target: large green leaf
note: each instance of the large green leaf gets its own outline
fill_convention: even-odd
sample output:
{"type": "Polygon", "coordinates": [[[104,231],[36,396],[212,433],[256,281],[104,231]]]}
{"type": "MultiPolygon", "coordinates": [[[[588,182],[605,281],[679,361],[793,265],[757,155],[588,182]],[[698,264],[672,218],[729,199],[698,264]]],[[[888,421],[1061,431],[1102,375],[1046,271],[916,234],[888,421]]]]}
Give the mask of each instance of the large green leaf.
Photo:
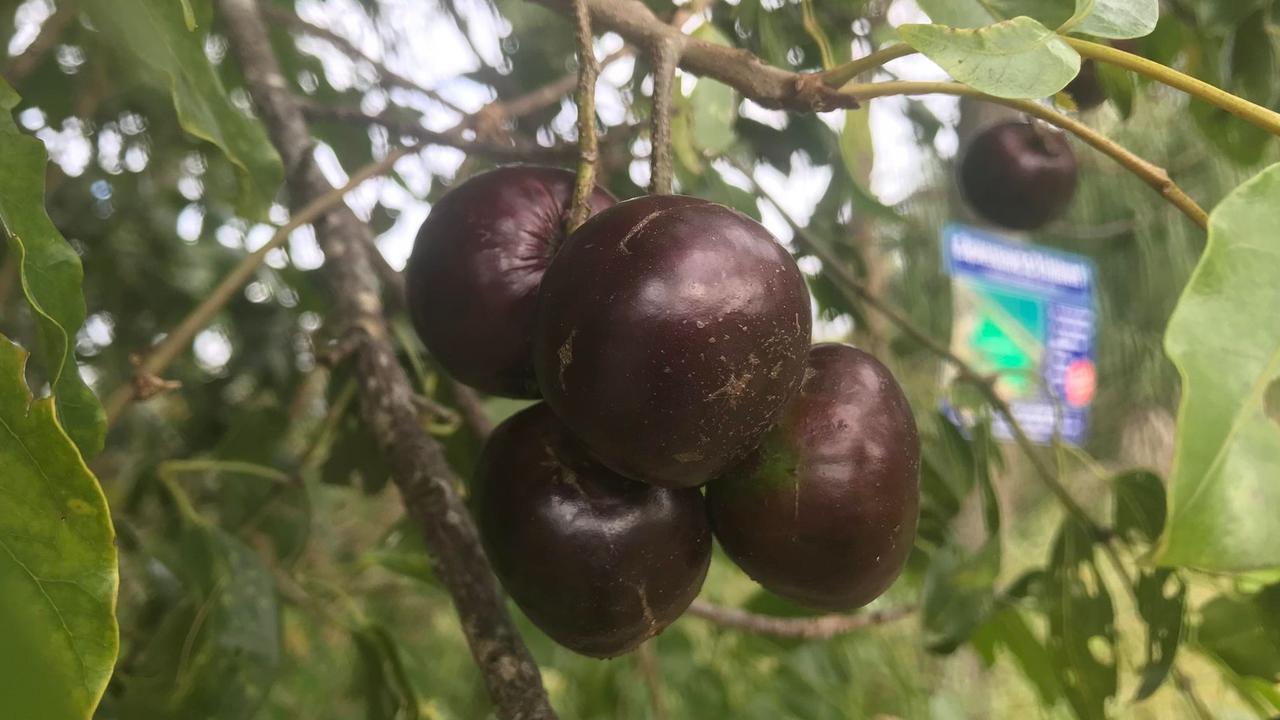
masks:
{"type": "Polygon", "coordinates": [[[1184,378],[1170,486],[1168,520],[1158,557],[1161,564],[1234,571],[1280,566],[1280,522],[1275,521],[1280,494],[1280,421],[1268,414],[1267,399],[1280,382],[1280,328],[1275,311],[1280,305],[1280,244],[1276,244],[1275,229],[1280,223],[1280,164],[1239,187],[1212,213],[1207,248],[1171,319],[1165,338],[1166,350],[1184,378]]]}
{"type": "Polygon", "coordinates": [[[44,208],[44,180],[48,159],[43,143],[22,133],[13,122],[11,111],[20,100],[9,85],[0,78],[0,215],[10,251],[19,263],[22,288],[33,312],[40,343],[44,377],[57,400],[57,410],[63,428],[86,457],[93,457],[102,447],[105,431],[105,417],[101,405],[79,374],[74,351],[75,334],[83,324],[86,312],[81,287],[83,272],[79,257],[54,226],[44,208]]]}
{"type": "Polygon", "coordinates": [[[1049,27],[1057,27],[1070,18],[1075,10],[1072,0],[919,0],[919,4],[934,22],[960,28],[979,28],[999,21],[1025,15],[1049,27]]]}
{"type": "Polygon", "coordinates": [[[983,92],[1003,98],[1030,99],[1051,96],[1064,88],[1079,73],[1081,58],[1060,36],[1040,23],[1027,17],[1019,17],[979,29],[959,29],[938,25],[902,25],[898,30],[903,40],[936,62],[957,80],[983,92]]]}
{"type": "MultiPolygon", "coordinates": [[[[215,144],[236,168],[240,184],[239,212],[249,217],[264,218],[283,177],[282,165],[261,124],[235,107],[204,51],[205,33],[191,31],[182,4],[167,0],[87,0],[83,5],[96,27],[111,38],[114,45],[136,56],[147,70],[146,75],[165,85],[171,91],[179,122],[189,134],[215,144]]],[[[208,0],[193,0],[190,4],[196,25],[206,29],[211,26],[212,12],[208,0]]]]}
{"type": "Polygon", "coordinates": [[[1255,597],[1241,598],[1225,595],[1214,598],[1201,609],[1201,621],[1196,630],[1196,643],[1201,650],[1214,656],[1239,675],[1255,677],[1271,682],[1280,681],[1280,586],[1273,586],[1264,590],[1255,597]]]}
{"type": "Polygon", "coordinates": [[[53,398],[33,400],[24,381],[25,352],[0,335],[0,629],[0,718],[91,718],[114,667],[119,641],[115,612],[118,577],[114,532],[105,497],[81,456],[56,419],[53,398]]]}

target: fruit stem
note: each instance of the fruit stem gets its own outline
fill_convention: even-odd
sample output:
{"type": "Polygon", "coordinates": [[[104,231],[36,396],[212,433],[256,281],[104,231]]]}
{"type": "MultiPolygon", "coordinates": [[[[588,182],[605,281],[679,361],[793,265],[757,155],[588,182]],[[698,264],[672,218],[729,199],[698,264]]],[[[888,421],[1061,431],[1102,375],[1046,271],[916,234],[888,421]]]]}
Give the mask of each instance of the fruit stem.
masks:
{"type": "Polygon", "coordinates": [[[595,179],[599,152],[595,113],[594,93],[600,67],[594,53],[594,46],[590,15],[585,0],[574,0],[579,67],[576,94],[579,164],[569,213],[566,219],[566,233],[574,230],[586,220],[590,213],[589,199],[595,186],[595,179]]]}
{"type": "Polygon", "coordinates": [[[674,73],[682,53],[686,35],[662,35],[655,38],[650,49],[653,77],[651,132],[651,173],[649,193],[659,195],[667,195],[673,193],[673,163],[671,129],[674,73]]]}
{"type": "Polygon", "coordinates": [[[893,60],[914,54],[918,51],[902,42],[879,50],[865,56],[837,66],[818,74],[823,83],[829,87],[838,88],[855,79],[861,74],[878,68],[893,60]]]}
{"type": "Polygon", "coordinates": [[[1110,157],[1141,179],[1203,229],[1208,228],[1208,214],[1173,181],[1166,170],[1147,161],[1085,124],[1038,102],[1003,98],[988,95],[963,84],[952,82],[891,81],[885,82],[845,85],[840,92],[855,96],[861,100],[901,95],[945,94],[970,97],[1012,108],[1038,118],[1074,134],[1087,144],[1110,157]]]}
{"type": "Polygon", "coordinates": [[[1214,105],[1275,135],[1280,135],[1280,114],[1232,94],[1203,81],[1137,55],[1106,45],[1068,36],[1065,41],[1083,56],[1123,68],[1183,91],[1199,99],[1214,105]]]}

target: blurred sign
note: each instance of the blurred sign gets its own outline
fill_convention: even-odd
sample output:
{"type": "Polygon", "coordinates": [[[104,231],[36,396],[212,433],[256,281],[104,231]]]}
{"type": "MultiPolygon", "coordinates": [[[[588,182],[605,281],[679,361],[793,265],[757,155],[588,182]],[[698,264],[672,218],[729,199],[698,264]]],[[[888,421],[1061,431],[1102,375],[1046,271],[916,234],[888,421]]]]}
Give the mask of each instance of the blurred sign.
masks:
{"type": "MultiPolygon", "coordinates": [[[[1089,410],[1097,385],[1095,357],[1095,269],[1089,258],[1007,239],[990,232],[954,223],[943,230],[944,265],[953,282],[952,351],[982,373],[998,375],[997,390],[1009,403],[1015,416],[1032,441],[1048,445],[1056,435],[1068,443],[1082,444],[1086,436],[1089,410]]],[[[997,417],[993,426],[998,437],[1010,438],[1008,427],[997,417]]],[[[966,419],[964,409],[950,407],[947,411],[962,425],[966,419]]]]}

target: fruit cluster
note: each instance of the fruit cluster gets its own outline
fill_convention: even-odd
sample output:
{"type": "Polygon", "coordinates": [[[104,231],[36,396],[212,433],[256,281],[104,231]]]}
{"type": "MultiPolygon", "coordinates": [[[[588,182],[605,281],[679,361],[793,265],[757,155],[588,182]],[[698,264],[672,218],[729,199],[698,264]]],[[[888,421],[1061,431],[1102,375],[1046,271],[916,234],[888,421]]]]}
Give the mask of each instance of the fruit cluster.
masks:
{"type": "Polygon", "coordinates": [[[471,485],[472,510],[494,570],[513,599],[552,639],[582,654],[608,658],[630,650],[674,621],[697,596],[710,563],[713,533],[739,567],[771,591],[815,609],[851,609],[878,597],[895,579],[912,548],[918,511],[919,443],[910,407],[890,372],[872,356],[846,345],[811,345],[810,297],[794,260],[761,225],[734,210],[687,196],[646,196],[619,203],[599,188],[589,197],[593,216],[569,235],[564,231],[575,176],[565,170],[508,166],[469,179],[439,199],[420,231],[407,270],[409,305],[416,330],[437,361],[457,379],[491,394],[544,399],[500,424],[488,440],[471,485]]]}

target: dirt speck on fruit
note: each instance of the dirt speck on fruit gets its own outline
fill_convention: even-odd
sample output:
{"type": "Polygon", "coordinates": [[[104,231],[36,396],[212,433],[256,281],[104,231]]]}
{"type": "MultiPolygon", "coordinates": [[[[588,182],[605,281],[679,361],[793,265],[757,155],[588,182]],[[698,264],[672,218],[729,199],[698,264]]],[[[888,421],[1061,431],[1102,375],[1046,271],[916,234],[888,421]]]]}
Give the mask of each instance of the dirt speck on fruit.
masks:
{"type": "Polygon", "coordinates": [[[631,253],[628,244],[631,239],[639,235],[648,224],[664,212],[664,210],[658,210],[651,213],[645,217],[638,223],[623,237],[618,246],[619,252],[624,255],[630,255],[631,253]]]}
{"type": "Polygon", "coordinates": [[[705,458],[701,452],[694,451],[677,453],[673,456],[676,461],[683,463],[701,462],[705,458]]]}
{"type": "Polygon", "coordinates": [[[566,389],[565,378],[565,373],[568,366],[572,363],[573,357],[573,342],[577,332],[576,328],[570,332],[569,336],[561,346],[558,351],[559,365],[559,371],[558,375],[559,383],[562,389],[566,389]]]}
{"type": "Polygon", "coordinates": [[[730,407],[736,406],[738,400],[746,390],[753,375],[749,373],[745,373],[740,376],[736,375],[731,375],[725,385],[707,396],[707,400],[715,400],[721,398],[727,398],[730,407]]]}

